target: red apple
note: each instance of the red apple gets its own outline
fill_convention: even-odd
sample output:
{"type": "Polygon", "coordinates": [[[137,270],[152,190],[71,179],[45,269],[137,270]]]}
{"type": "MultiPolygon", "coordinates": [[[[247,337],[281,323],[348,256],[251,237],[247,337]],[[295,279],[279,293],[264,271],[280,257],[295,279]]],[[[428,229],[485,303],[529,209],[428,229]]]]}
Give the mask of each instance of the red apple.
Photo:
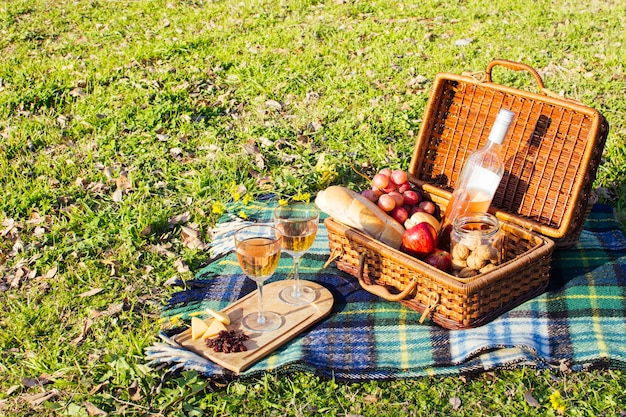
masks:
{"type": "Polygon", "coordinates": [[[409,253],[416,256],[425,256],[433,252],[437,246],[437,233],[434,227],[427,222],[421,222],[406,230],[403,234],[402,241],[404,249],[409,253]]]}
{"type": "Polygon", "coordinates": [[[403,224],[408,218],[408,212],[406,208],[402,206],[396,206],[391,212],[391,216],[397,221],[401,224],[403,224]]]}
{"type": "Polygon", "coordinates": [[[435,249],[433,252],[426,256],[423,260],[427,263],[445,272],[450,272],[451,268],[451,257],[450,253],[444,250],[439,249],[435,249]]]}
{"type": "Polygon", "coordinates": [[[396,191],[391,191],[393,192],[387,193],[391,196],[392,196],[395,202],[397,207],[402,206],[404,203],[404,198],[402,194],[396,191]]]}
{"type": "Polygon", "coordinates": [[[400,169],[398,169],[393,171],[392,172],[390,176],[390,177],[395,183],[399,185],[404,183],[407,182],[408,178],[407,174],[404,170],[400,169]]]}
{"type": "Polygon", "coordinates": [[[378,201],[378,205],[382,210],[386,212],[390,212],[392,210],[396,207],[396,204],[394,198],[388,194],[383,194],[379,197],[378,201]]]}
{"type": "Polygon", "coordinates": [[[362,195],[371,201],[375,203],[377,202],[379,197],[382,193],[378,190],[371,189],[367,189],[361,192],[362,195]]]}
{"type": "Polygon", "coordinates": [[[371,184],[373,189],[382,190],[386,187],[388,186],[390,179],[389,181],[389,176],[379,173],[372,178],[371,184]]]}
{"type": "Polygon", "coordinates": [[[419,202],[419,207],[423,209],[426,212],[432,215],[434,215],[436,211],[436,208],[435,204],[431,201],[425,200],[420,203],[419,202]]]}
{"type": "Polygon", "coordinates": [[[408,181],[398,185],[398,192],[403,193],[412,189],[412,187],[411,183],[408,181]]]}
{"type": "Polygon", "coordinates": [[[403,195],[405,203],[414,206],[420,203],[421,199],[421,195],[416,192],[416,191],[412,190],[408,190],[403,193],[403,195]]]}
{"type": "Polygon", "coordinates": [[[396,191],[398,186],[392,179],[389,179],[388,185],[381,190],[385,193],[388,193],[396,191]]]}

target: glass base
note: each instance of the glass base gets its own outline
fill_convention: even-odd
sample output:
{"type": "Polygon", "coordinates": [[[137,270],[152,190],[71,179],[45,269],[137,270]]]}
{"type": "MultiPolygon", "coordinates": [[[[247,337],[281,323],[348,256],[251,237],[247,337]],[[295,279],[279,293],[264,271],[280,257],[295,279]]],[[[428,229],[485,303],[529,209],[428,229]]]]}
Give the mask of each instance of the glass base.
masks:
{"type": "Polygon", "coordinates": [[[288,304],[293,305],[303,305],[308,304],[314,301],[316,297],[315,291],[309,287],[300,285],[299,288],[299,293],[295,294],[293,285],[289,285],[280,291],[279,296],[280,300],[288,304]]]}
{"type": "Polygon", "coordinates": [[[259,322],[259,316],[258,312],[251,313],[247,315],[242,319],[241,323],[243,327],[249,330],[254,331],[272,331],[278,329],[282,324],[282,318],[279,314],[272,312],[265,311],[263,314],[264,320],[261,322],[259,322]]]}

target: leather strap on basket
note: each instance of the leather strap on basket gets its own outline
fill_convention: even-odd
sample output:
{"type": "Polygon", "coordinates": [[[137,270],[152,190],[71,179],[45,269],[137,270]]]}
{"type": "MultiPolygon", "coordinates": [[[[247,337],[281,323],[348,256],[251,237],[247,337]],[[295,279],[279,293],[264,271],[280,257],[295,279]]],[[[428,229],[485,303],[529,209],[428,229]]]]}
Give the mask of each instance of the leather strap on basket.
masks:
{"type": "Polygon", "coordinates": [[[326,263],[323,265],[323,269],[327,268],[331,263],[339,258],[343,255],[342,251],[336,248],[333,248],[326,263]]]}
{"type": "Polygon", "coordinates": [[[435,292],[431,292],[429,295],[428,299],[428,303],[419,320],[419,323],[422,324],[425,320],[425,319],[431,315],[431,314],[435,309],[439,303],[440,302],[440,298],[439,293],[435,292]]]}
{"type": "Polygon", "coordinates": [[[386,287],[375,284],[367,284],[364,279],[365,258],[366,258],[365,252],[359,255],[359,264],[357,276],[360,285],[365,290],[388,301],[399,301],[405,298],[414,290],[417,285],[417,280],[413,279],[402,292],[393,295],[386,287]]]}

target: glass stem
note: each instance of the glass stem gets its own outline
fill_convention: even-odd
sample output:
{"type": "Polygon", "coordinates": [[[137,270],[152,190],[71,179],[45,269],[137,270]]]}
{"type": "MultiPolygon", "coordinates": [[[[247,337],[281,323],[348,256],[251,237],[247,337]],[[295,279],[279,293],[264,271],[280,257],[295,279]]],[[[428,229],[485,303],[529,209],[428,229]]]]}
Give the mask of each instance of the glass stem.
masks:
{"type": "Polygon", "coordinates": [[[263,285],[262,281],[257,283],[258,293],[258,312],[257,321],[260,325],[261,324],[265,323],[265,318],[263,308],[263,300],[262,293],[263,289],[263,285]]]}
{"type": "Polygon", "coordinates": [[[293,257],[294,261],[293,282],[293,296],[296,297],[300,297],[301,293],[299,283],[298,265],[300,257],[301,256],[295,256],[293,257]]]}

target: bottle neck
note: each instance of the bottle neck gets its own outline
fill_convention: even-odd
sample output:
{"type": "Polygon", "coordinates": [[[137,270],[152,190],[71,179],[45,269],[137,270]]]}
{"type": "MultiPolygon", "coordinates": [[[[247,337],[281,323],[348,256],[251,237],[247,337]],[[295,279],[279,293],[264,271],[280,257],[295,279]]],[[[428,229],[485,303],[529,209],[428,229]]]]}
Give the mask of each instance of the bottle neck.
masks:
{"type": "Polygon", "coordinates": [[[489,141],[498,144],[502,144],[505,137],[510,126],[510,120],[504,121],[496,120],[488,137],[489,141]]]}

